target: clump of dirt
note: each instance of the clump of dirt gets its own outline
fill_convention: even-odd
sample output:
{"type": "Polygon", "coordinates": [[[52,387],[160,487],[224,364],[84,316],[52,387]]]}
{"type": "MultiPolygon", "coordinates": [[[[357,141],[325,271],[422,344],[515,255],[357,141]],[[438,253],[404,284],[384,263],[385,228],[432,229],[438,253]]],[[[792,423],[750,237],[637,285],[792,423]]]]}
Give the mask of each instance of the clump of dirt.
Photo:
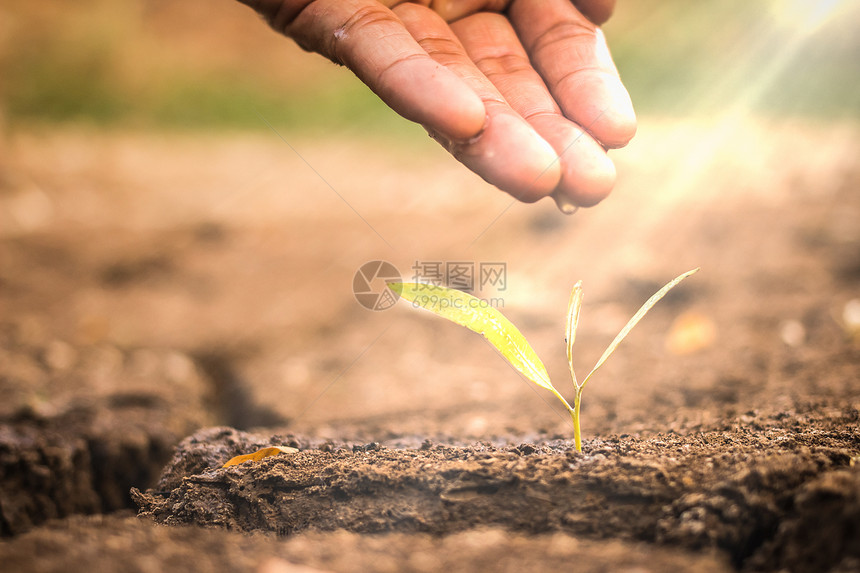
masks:
{"type": "Polygon", "coordinates": [[[0,537],[19,534],[48,519],[81,513],[87,514],[116,511],[130,506],[129,488],[144,483],[153,483],[171,454],[179,437],[172,429],[167,408],[154,397],[126,395],[103,400],[78,403],[63,412],[48,416],[27,409],[0,421],[0,537]]]}
{"type": "Polygon", "coordinates": [[[795,518],[780,525],[775,537],[750,561],[753,568],[762,569],[771,566],[800,571],[819,571],[822,564],[838,564],[837,569],[841,571],[860,571],[860,470],[855,464],[851,469],[829,472],[804,484],[792,500],[795,518]]]}
{"type": "Polygon", "coordinates": [[[178,441],[202,425],[213,423],[205,405],[213,401],[213,385],[191,358],[181,352],[149,348],[122,349],[109,344],[74,345],[47,335],[34,321],[23,318],[16,322],[0,321],[0,536],[17,535],[48,519],[83,513],[109,512],[131,507],[130,487],[154,483],[178,441]]]}
{"type": "Polygon", "coordinates": [[[730,425],[685,435],[668,434],[646,439],[616,438],[592,441],[584,454],[575,454],[569,442],[559,440],[513,446],[426,444],[407,449],[376,443],[358,446],[275,435],[268,438],[224,429],[210,429],[184,440],[155,490],[132,493],[142,515],[164,524],[193,524],[245,532],[266,531],[288,536],[307,531],[348,531],[358,533],[424,533],[441,536],[489,525],[528,535],[562,532],[579,538],[653,543],[722,554],[738,569],[776,570],[790,562],[796,571],[822,571],[860,555],[855,538],[860,516],[860,471],[850,465],[860,446],[856,433],[858,411],[852,409],[836,414],[805,415],[800,428],[796,412],[771,417],[748,416],[730,425]],[[229,458],[268,445],[304,446],[303,451],[227,468],[219,467],[229,458]]]}

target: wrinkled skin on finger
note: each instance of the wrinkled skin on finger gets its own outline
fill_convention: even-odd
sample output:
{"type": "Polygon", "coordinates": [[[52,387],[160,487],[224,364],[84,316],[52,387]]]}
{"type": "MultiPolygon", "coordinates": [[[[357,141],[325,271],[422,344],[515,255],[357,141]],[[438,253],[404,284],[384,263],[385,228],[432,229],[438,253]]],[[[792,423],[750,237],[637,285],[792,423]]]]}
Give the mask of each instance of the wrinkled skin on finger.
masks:
{"type": "Polygon", "coordinates": [[[625,145],[635,132],[635,116],[598,25],[611,16],[615,0],[426,0],[411,2],[388,0],[240,0],[260,13],[274,29],[294,39],[300,46],[348,67],[398,114],[420,124],[461,162],[483,178],[522,201],[531,202],[551,194],[564,212],[596,204],[607,195],[615,182],[615,169],[604,150],[625,145]]]}

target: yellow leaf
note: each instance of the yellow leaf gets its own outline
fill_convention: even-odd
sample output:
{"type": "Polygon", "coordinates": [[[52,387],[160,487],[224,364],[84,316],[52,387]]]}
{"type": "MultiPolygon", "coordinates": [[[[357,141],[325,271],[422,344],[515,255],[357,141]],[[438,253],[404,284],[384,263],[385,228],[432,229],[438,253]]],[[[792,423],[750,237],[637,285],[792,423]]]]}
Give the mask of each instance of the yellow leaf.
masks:
{"type": "Polygon", "coordinates": [[[296,453],[300,450],[292,447],[271,446],[273,447],[267,447],[250,454],[236,456],[227,461],[222,467],[224,468],[240,464],[251,461],[260,461],[264,458],[281,454],[292,453],[296,453]]]}
{"type": "Polygon", "coordinates": [[[412,303],[414,308],[422,308],[482,335],[492,344],[513,367],[531,381],[544,388],[556,392],[551,383],[545,367],[535,352],[517,328],[495,308],[486,301],[455,289],[422,283],[406,283],[392,282],[387,285],[402,298],[412,303]]]}

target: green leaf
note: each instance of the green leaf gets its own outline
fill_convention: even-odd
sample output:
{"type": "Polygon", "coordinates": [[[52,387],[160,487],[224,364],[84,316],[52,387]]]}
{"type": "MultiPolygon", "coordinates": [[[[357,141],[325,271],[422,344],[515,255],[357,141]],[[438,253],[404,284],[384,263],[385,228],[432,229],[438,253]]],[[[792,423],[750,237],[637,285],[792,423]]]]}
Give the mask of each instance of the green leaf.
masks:
{"type": "Polygon", "coordinates": [[[696,268],[677,277],[668,283],[648,299],[629,321],[610,344],[591,371],[582,382],[581,387],[585,385],[590,378],[609,357],[628,334],[657,302],[661,299],[673,288],[683,280],[695,273],[700,269],[696,268]]]}
{"type": "Polygon", "coordinates": [[[412,303],[414,308],[422,308],[482,335],[493,345],[514,368],[532,382],[559,395],[551,383],[545,367],[531,346],[517,328],[495,308],[491,307],[486,301],[455,289],[422,283],[406,283],[392,282],[387,285],[402,298],[412,303]]]}

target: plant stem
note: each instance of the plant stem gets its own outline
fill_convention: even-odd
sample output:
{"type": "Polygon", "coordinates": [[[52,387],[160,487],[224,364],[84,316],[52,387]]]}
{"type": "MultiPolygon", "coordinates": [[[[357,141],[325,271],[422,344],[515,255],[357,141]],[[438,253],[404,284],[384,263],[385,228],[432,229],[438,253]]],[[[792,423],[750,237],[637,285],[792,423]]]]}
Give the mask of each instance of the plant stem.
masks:
{"type": "Polygon", "coordinates": [[[574,408],[569,410],[573,421],[574,429],[575,448],[578,453],[582,453],[582,444],[580,424],[580,409],[582,390],[582,386],[577,386],[574,401],[574,408]]]}

